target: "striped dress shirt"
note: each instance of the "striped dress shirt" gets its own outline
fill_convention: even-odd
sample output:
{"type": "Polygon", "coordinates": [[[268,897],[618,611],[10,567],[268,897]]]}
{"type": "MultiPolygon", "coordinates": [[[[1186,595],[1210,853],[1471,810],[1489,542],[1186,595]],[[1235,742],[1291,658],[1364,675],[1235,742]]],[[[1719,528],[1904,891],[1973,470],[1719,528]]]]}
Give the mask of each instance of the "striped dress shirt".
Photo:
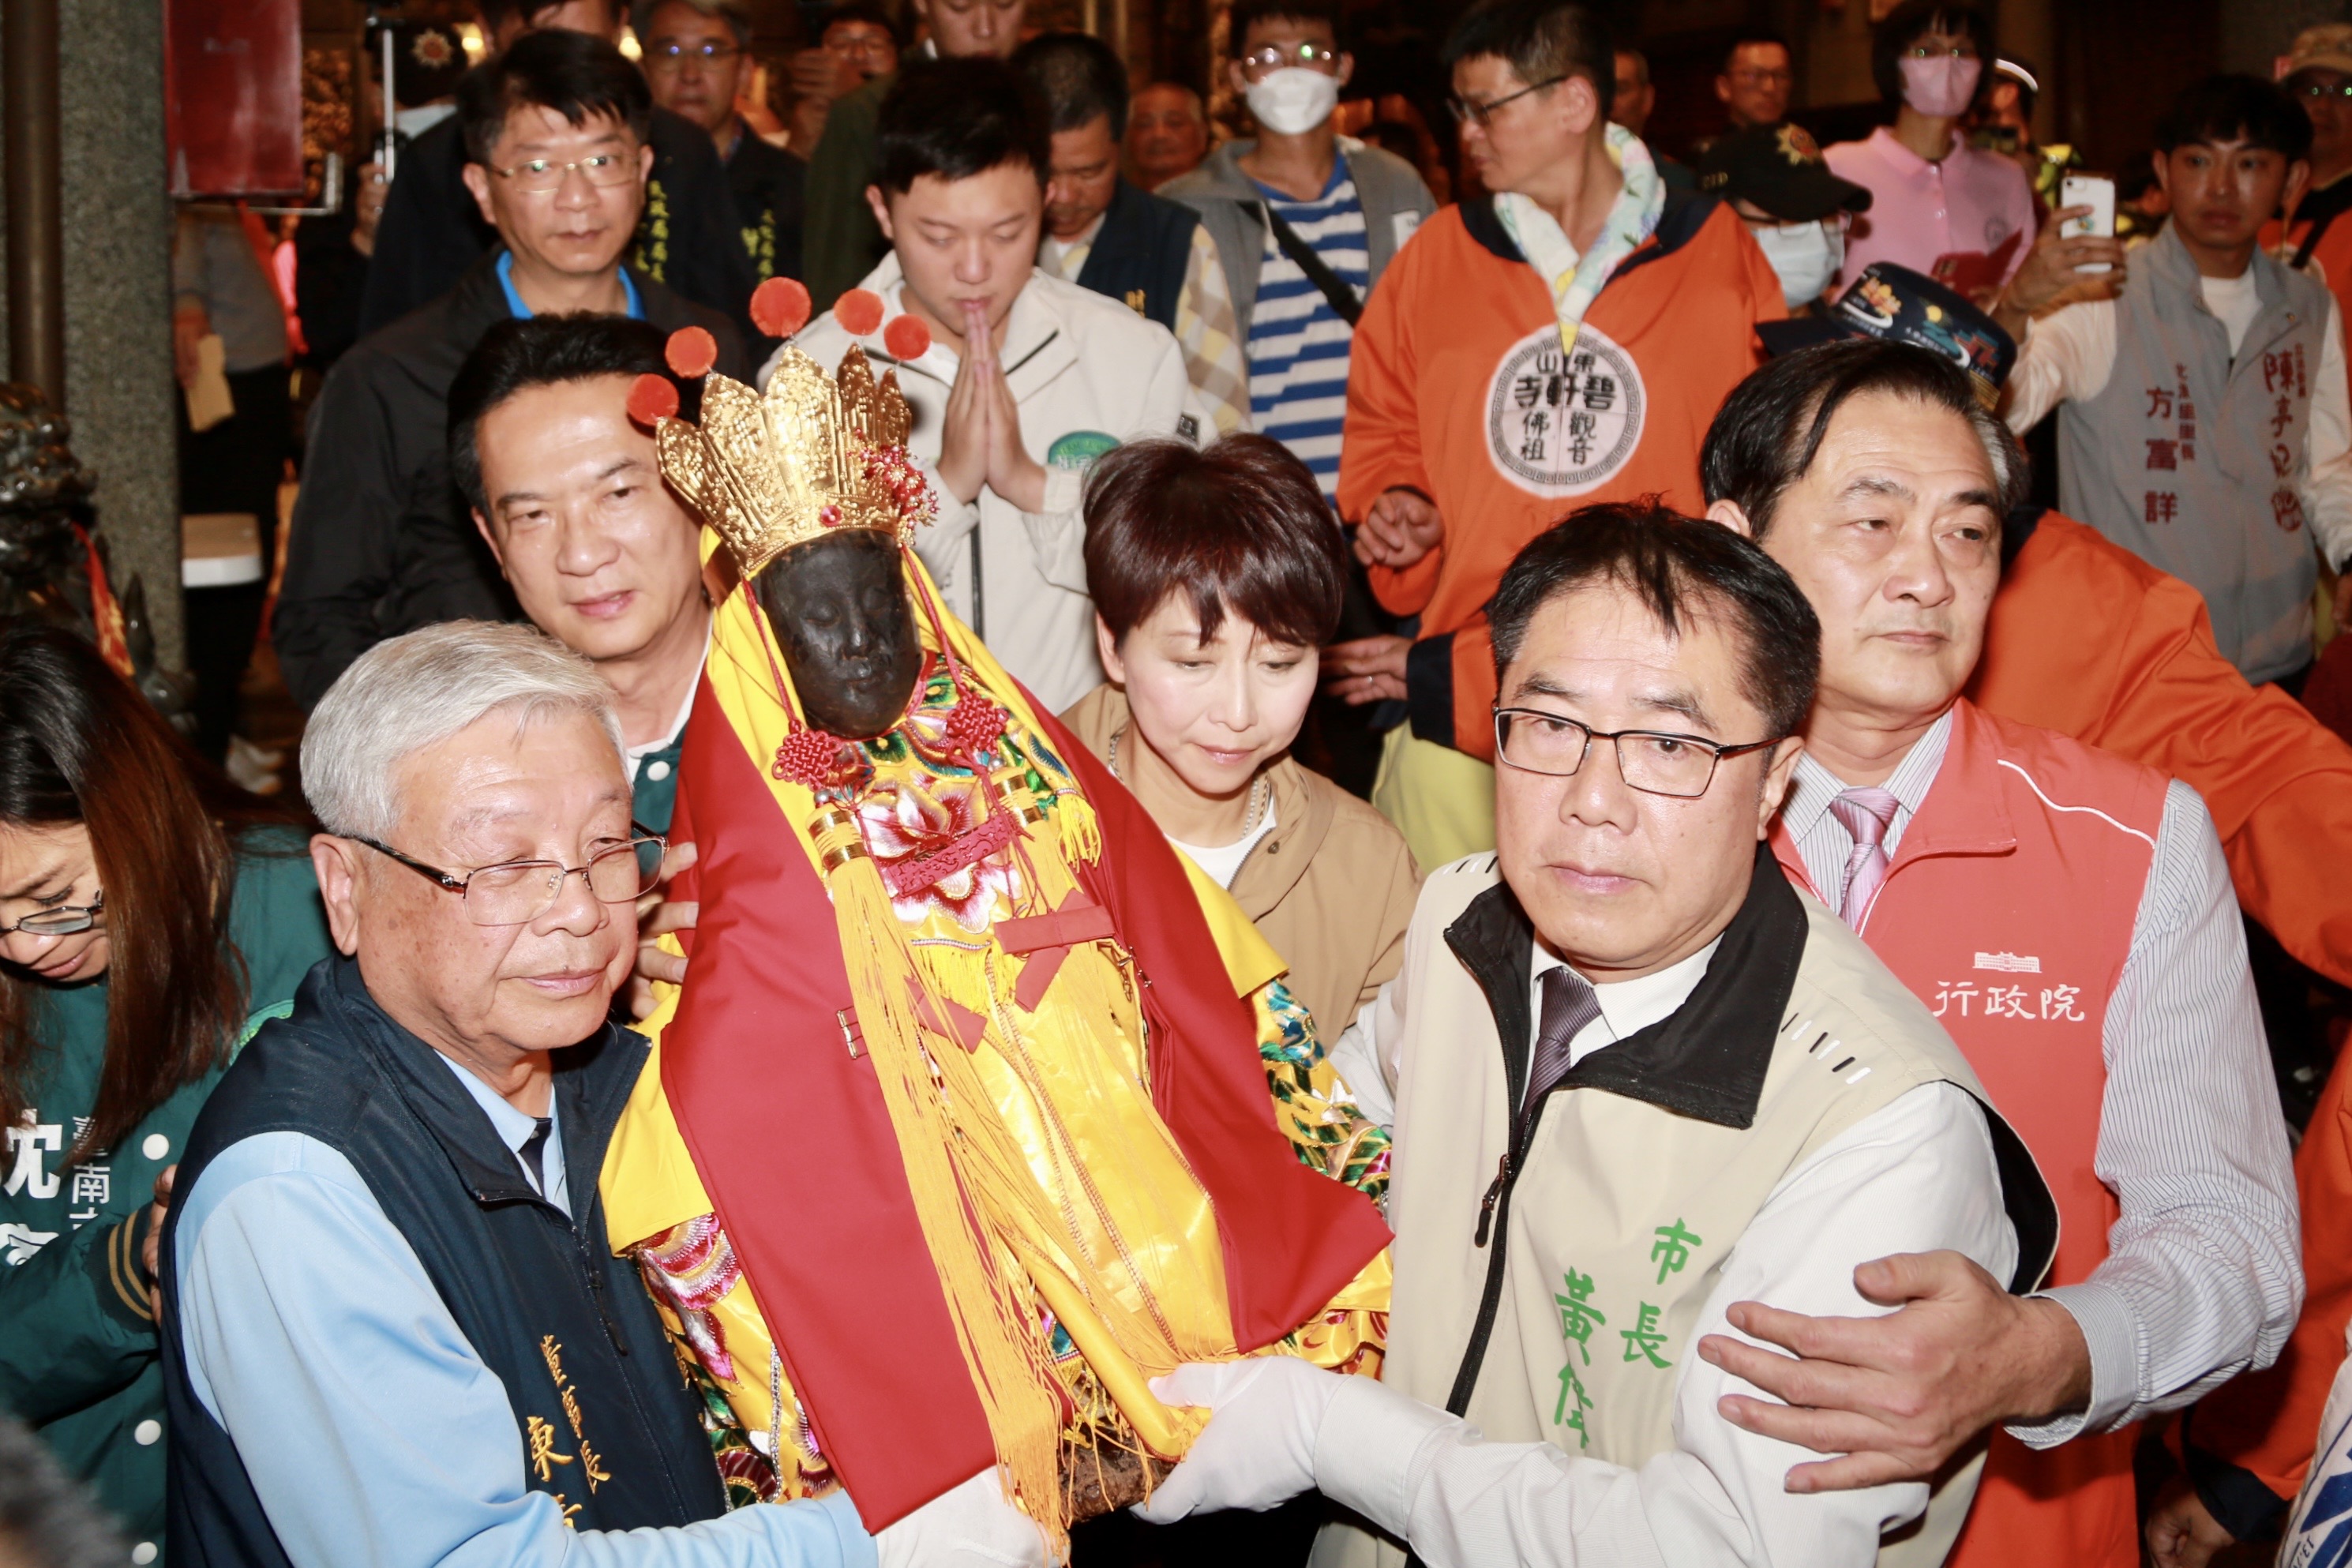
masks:
{"type": "MultiPolygon", "coordinates": [[[[1268,224],[1247,340],[1252,416],[1255,430],[1283,443],[1314,472],[1326,496],[1336,500],[1352,330],[1300,268],[1282,252],[1268,224]]],[[[1370,289],[1365,215],[1344,159],[1340,159],[1323,192],[1312,200],[1300,202],[1260,184],[1257,188],[1269,209],[1293,229],[1360,300],[1370,289]]]]}
{"type": "MultiPolygon", "coordinates": [[[[2274,1082],[2230,873],[2208,810],[2195,789],[2170,782],[2126,960],[2105,1015],[2102,1045],[2106,1076],[2094,1165],[2121,1212],[2109,1235],[2109,1254],[2084,1282],[2039,1292],[2066,1307],[2084,1331],[2093,1368],[2087,1409],[2007,1429],[2035,1448],[2184,1406],[2241,1373],[2274,1362],[2296,1320],[2303,1294],[2297,1201],[2274,1082]]],[[[1782,818],[1815,885],[1836,904],[1854,840],[1828,806],[1846,785],[1808,752],[1801,757],[1782,818]]],[[[1948,711],[1915,746],[1884,785],[1900,803],[1884,843],[1891,861],[1904,828],[1929,797],[1946,752],[1952,719],[1948,711]]]]}

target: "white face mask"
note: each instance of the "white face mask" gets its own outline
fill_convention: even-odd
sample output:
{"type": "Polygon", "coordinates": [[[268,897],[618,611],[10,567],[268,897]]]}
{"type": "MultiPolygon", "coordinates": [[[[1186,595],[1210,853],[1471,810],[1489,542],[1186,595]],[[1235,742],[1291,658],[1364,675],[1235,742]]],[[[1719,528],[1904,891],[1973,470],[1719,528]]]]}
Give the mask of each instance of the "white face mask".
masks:
{"type": "Polygon", "coordinates": [[[1898,63],[1904,85],[1903,100],[1917,113],[1933,118],[1954,118],[1965,112],[1973,100],[1982,67],[1979,59],[1946,55],[1929,58],[1904,58],[1898,63]]]}
{"type": "Polygon", "coordinates": [[[1801,225],[1758,226],[1749,230],[1782,283],[1785,303],[1791,310],[1819,298],[1843,265],[1844,249],[1843,234],[1832,233],[1828,226],[1819,222],[1801,225]]]}
{"type": "Polygon", "coordinates": [[[1250,110],[1263,128],[1276,134],[1300,134],[1317,128],[1331,116],[1339,100],[1339,83],[1336,76],[1303,67],[1289,67],[1274,70],[1246,87],[1245,99],[1250,110]]]}

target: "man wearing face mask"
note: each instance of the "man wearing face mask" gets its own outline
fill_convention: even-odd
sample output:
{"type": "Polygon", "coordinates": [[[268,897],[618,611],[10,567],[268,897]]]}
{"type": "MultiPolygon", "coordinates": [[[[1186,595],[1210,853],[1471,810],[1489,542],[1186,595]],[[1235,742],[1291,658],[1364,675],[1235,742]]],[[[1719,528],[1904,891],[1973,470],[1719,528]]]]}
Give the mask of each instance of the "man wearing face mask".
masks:
{"type": "Polygon", "coordinates": [[[1843,263],[1850,216],[1868,211],[1874,199],[1869,190],[1831,174],[1811,134],[1793,122],[1738,132],[1716,140],[1699,163],[1698,187],[1732,205],[1781,280],[1785,303],[1793,313],[1818,302],[1843,263]]]}
{"type": "Polygon", "coordinates": [[[1832,172],[1873,192],[1871,215],[1853,226],[1839,282],[1842,289],[1874,261],[1887,260],[1927,275],[1980,303],[2016,272],[2032,244],[2035,218],[2031,185],[2014,161],[1969,145],[1958,125],[1978,97],[1995,48],[1990,20],[1968,0],[1906,0],[1874,27],[1872,48],[1873,77],[1884,98],[1899,104],[1895,122],[1863,141],[1833,144],[1824,153],[1832,172]]]}
{"type": "Polygon", "coordinates": [[[1261,134],[1225,142],[1199,168],[1169,183],[1160,193],[1196,209],[1224,258],[1237,325],[1247,347],[1250,411],[1255,429],[1285,444],[1314,471],[1327,496],[1336,495],[1350,345],[1364,298],[1435,203],[1418,174],[1402,159],[1339,134],[1332,118],[1354,60],[1339,47],[1338,6],[1330,0],[1241,0],[1232,11],[1229,83],[1244,97],[1261,134]]]}

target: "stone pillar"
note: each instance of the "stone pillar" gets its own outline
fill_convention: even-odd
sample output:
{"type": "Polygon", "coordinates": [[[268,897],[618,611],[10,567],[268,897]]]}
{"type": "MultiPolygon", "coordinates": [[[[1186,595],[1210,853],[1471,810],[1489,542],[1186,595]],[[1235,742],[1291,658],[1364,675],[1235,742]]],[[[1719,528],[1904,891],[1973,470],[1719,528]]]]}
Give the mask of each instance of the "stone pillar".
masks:
{"type": "Polygon", "coordinates": [[[65,401],[77,457],[100,477],[94,502],[117,574],[143,580],[161,663],[183,668],[179,518],[173,397],[177,395],[170,341],[170,249],[173,218],[165,181],[162,5],[155,0],[61,0],[59,62],[66,357],[65,401]]]}

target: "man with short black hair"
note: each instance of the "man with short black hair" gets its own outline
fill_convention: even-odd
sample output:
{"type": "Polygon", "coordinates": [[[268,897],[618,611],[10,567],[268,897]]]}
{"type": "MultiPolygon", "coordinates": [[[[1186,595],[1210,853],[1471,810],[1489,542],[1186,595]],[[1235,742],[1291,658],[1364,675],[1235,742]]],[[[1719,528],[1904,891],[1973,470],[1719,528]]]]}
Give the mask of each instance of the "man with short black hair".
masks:
{"type": "MultiPolygon", "coordinates": [[[[541,630],[589,659],[611,687],[633,794],[632,819],[653,833],[669,831],[684,731],[709,639],[710,608],[701,572],[698,524],[662,480],[655,439],[626,410],[631,387],[643,375],[668,378],[663,334],[645,322],[608,315],[509,320],[491,326],[460,370],[449,392],[448,446],[451,478],[524,614],[541,630]]],[[[689,382],[678,389],[690,417],[699,384],[689,382]]]]}
{"type": "Polygon", "coordinates": [[[1830,1312],[1867,1312],[1853,1271],[1883,1249],[1955,1248],[2021,1289],[2038,1281],[2054,1236],[2048,1193],[1942,1029],[1848,928],[1789,886],[1762,843],[1801,750],[1794,733],[1811,707],[1821,628],[1795,584],[1759,549],[1701,521],[1636,501],[1582,508],[1518,552],[1494,595],[1496,848],[1432,873],[1408,931],[1403,971],[1376,1000],[1350,1085],[1368,1111],[1392,1114],[1398,1137],[1389,1205],[1397,1283],[1382,1380],[1360,1391],[1285,1358],[1182,1368],[1155,1386],[1166,1402],[1212,1407],[1211,1424],[1142,1513],[1159,1519],[1213,1507],[1263,1507],[1312,1485],[1371,1524],[1327,1531],[1318,1562],[1394,1565],[1408,1548],[1431,1568],[1641,1563],[1706,1568],[1779,1563],[1832,1568],[1937,1561],[1976,1489],[1968,1467],[1943,1482],[1803,1496],[1783,1488],[1786,1450],[1725,1420],[1717,1400],[1738,1385],[1696,1349],[1736,1300],[1786,1291],[1830,1312]]]}
{"type": "MultiPolygon", "coordinates": [[[[1696,1347],[1731,1373],[1801,1409],[1737,1396],[1725,1414],[1748,1430],[1843,1457],[1797,1467],[1789,1484],[1802,1491],[1930,1478],[1993,1423],[1979,1498],[1952,1558],[1957,1568],[2002,1568],[2029,1560],[2126,1568],[2137,1561],[2134,1462],[2139,1422],[2273,1360],[2296,1318],[2303,1284],[2286,1138],[2226,860],[2203,801],[2155,769],[1985,711],[1961,695],[1977,665],[2000,575],[2003,526],[2026,489],[2025,458],[1966,374],[1942,355],[1906,343],[1865,340],[1815,347],[1774,362],[1735,391],[1710,432],[1705,460],[1712,518],[1755,539],[1796,580],[1822,623],[1822,678],[1771,845],[1788,878],[1854,930],[1948,1032],[2058,1192],[2059,1245],[2048,1289],[2029,1299],[1949,1252],[1871,1261],[1858,1283],[1887,1316],[1829,1323],[1760,1296],[1732,1309],[1735,1328],[1809,1358],[1802,1363],[1728,1337],[1696,1347]]],[[[1939,324],[1960,335],[1990,331],[1981,313],[1945,309],[1939,324]]]]}
{"type": "Polygon", "coordinates": [[[1746,31],[1737,36],[1725,50],[1722,69],[1714,81],[1714,90],[1726,113],[1731,132],[1775,125],[1785,120],[1793,82],[1792,58],[1787,41],[1778,33],[1746,31]]]}
{"type": "Polygon", "coordinates": [[[1333,119],[1339,94],[1354,67],[1339,37],[1339,8],[1329,0],[1240,0],[1231,13],[1228,84],[1250,104],[1259,135],[1225,142],[1199,168],[1169,183],[1163,194],[1197,210],[1226,266],[1237,332],[1246,347],[1248,425],[1283,443],[1315,472],[1327,496],[1336,496],[1350,344],[1364,298],[1435,204],[1416,171],[1389,153],[1339,135],[1333,119]]]}
{"type": "MultiPolygon", "coordinates": [[[[876,78],[833,103],[810,163],[803,275],[815,310],[823,311],[879,261],[890,245],[876,224],[867,198],[877,163],[876,142],[880,104],[896,79],[896,72],[876,78]]],[[[1021,42],[1026,0],[909,0],[913,17],[929,34],[906,58],[1009,58],[1021,42]]]]}
{"type": "Polygon", "coordinates": [[[1333,650],[1339,689],[1350,700],[1405,699],[1411,720],[1391,731],[1372,798],[1404,831],[1420,864],[1439,865],[1492,843],[1486,715],[1495,688],[1484,610],[1506,563],[1568,505],[1656,494],[1696,505],[1699,440],[1722,397],[1756,364],[1755,324],[1783,316],[1782,284],[1734,212],[1707,195],[1671,196],[1642,142],[1606,120],[1614,87],[1612,37],[1600,15],[1570,0],[1488,0],[1467,12],[1446,42],[1465,154],[1489,194],[1454,205],[1427,221],[1371,296],[1352,343],[1338,499],[1378,597],[1393,614],[1420,616],[1420,640],[1370,639],[1333,650]]]}
{"type": "Polygon", "coordinates": [[[1040,269],[1118,300],[1173,332],[1183,348],[1188,374],[1212,410],[1218,433],[1250,427],[1245,367],[1224,268],[1215,242],[1192,209],[1141,190],[1122,178],[1119,163],[1129,110],[1126,68],[1108,44],[1082,33],[1054,33],[1030,39],[1012,58],[1045,99],[1051,119],[1051,168],[1039,260],[1040,269]]]}
{"type": "MultiPolygon", "coordinates": [[[[362,335],[384,327],[452,288],[499,237],[468,194],[462,173],[468,154],[454,118],[421,134],[401,153],[396,176],[385,196],[362,297],[358,329],[362,335]]],[[[630,259],[640,272],[745,326],[753,279],[740,247],[720,243],[735,233],[734,206],[724,169],[705,129],[656,107],[639,138],[655,154],[630,259]]],[[[621,0],[478,0],[482,27],[494,57],[533,30],[570,30],[615,44],[626,8],[621,0]]]]}
{"type": "Polygon", "coordinates": [[[687,301],[621,260],[635,230],[653,152],[642,140],[651,104],[644,79],[612,44],[578,33],[551,29],[529,35],[463,83],[456,126],[467,149],[467,186],[501,242],[440,299],[354,346],[331,371],[310,416],[308,465],[293,517],[273,637],[289,689],[305,708],[316,703],[346,666],[378,640],[442,620],[505,617],[511,606],[450,485],[446,395],[460,365],[490,324],[508,318],[583,311],[639,317],[664,331],[698,325],[717,339],[720,368],[745,363],[733,326],[715,310],[687,301]]]}
{"type": "Polygon", "coordinates": [[[635,0],[631,16],[644,69],[657,107],[693,121],[708,131],[727,169],[739,231],[756,283],[775,276],[799,277],[806,163],[750,132],[736,107],[750,58],[753,23],[740,0],[635,0]]]}
{"type": "MultiPolygon", "coordinates": [[[[2258,246],[2259,229],[2283,202],[2292,206],[2308,181],[2311,121],[2279,87],[2249,76],[2213,76],[2185,89],[2158,124],[2156,170],[2173,208],[2164,232],[2132,255],[2120,297],[2084,300],[2038,317],[2090,261],[2123,266],[2120,247],[2095,237],[2067,238],[2053,223],[2009,287],[1998,316],[2022,345],[2004,410],[2013,430],[2025,431],[2059,405],[2063,509],[2204,595],[2219,646],[2251,682],[2276,681],[2294,692],[2314,659],[2312,603],[2319,565],[2352,567],[2352,426],[2341,314],[2325,284],[2276,262],[2258,246]]],[[[2340,579],[2334,605],[2338,623],[2352,619],[2352,573],[2340,579]]]]}
{"type": "Polygon", "coordinates": [[[1102,679],[1083,559],[1082,491],[1091,461],[1124,441],[1148,435],[1206,440],[1213,419],[1186,376],[1181,350],[1171,333],[1118,303],[1046,273],[1035,264],[1051,158],[1045,109],[1026,79],[1001,60],[966,58],[912,63],[895,78],[879,118],[870,210],[894,248],[852,293],[795,342],[829,371],[854,343],[896,372],[915,419],[908,447],[930,479],[941,512],[914,544],[953,610],[1047,709],[1066,709],[1102,679]],[[922,353],[900,354],[900,317],[912,317],[922,353]]]}

